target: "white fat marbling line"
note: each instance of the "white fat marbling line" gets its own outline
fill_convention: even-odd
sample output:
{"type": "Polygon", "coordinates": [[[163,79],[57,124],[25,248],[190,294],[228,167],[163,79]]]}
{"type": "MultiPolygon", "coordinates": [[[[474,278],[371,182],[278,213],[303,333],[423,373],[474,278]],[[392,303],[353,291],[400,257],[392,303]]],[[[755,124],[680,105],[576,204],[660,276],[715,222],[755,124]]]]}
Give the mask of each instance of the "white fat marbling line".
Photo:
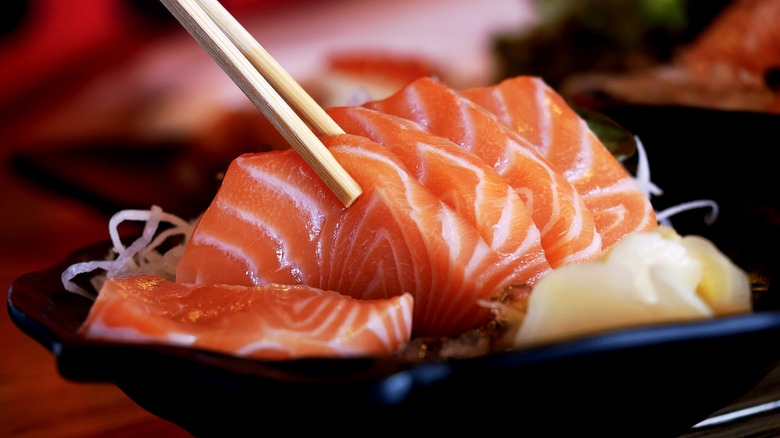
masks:
{"type": "MultiPolygon", "coordinates": [[[[597,188],[583,195],[583,199],[590,201],[599,197],[606,196],[611,196],[617,194],[623,194],[634,197],[641,197],[644,201],[644,209],[642,213],[642,220],[636,225],[635,229],[643,229],[655,220],[652,205],[635,179],[626,177],[605,188],[597,188]]],[[[604,230],[599,231],[606,235],[616,226],[626,220],[630,220],[631,216],[623,204],[619,204],[606,208],[592,208],[594,215],[601,215],[608,214],[616,217],[611,226],[604,230]]]]}
{"type": "MultiPolygon", "coordinates": [[[[368,113],[374,112],[378,112],[378,111],[363,107],[355,106],[347,109],[350,116],[360,121],[365,133],[363,136],[367,137],[377,143],[383,145],[385,144],[381,131],[377,127],[369,118],[368,113]]],[[[397,118],[400,120],[405,120],[403,119],[397,118]]]]}
{"type": "Polygon", "coordinates": [[[634,193],[646,197],[636,180],[628,176],[619,180],[610,186],[604,187],[595,187],[586,193],[581,194],[582,199],[593,199],[602,196],[608,196],[616,194],[625,193],[631,194],[634,193]]]}
{"type": "Polygon", "coordinates": [[[541,143],[537,146],[540,153],[544,156],[548,155],[552,139],[552,117],[545,87],[539,86],[539,84],[535,82],[536,88],[534,96],[535,105],[538,110],[539,118],[539,125],[540,139],[541,143]]]}
{"type": "Polygon", "coordinates": [[[430,127],[430,122],[424,104],[416,90],[416,87],[406,87],[404,90],[404,100],[411,113],[411,119],[423,126],[430,127]]]}
{"type": "Polygon", "coordinates": [[[580,142],[577,155],[572,166],[566,169],[562,169],[562,173],[567,180],[573,184],[575,184],[588,176],[593,169],[593,155],[592,142],[598,141],[590,130],[585,120],[579,118],[578,123],[580,127],[580,142]]]}
{"type": "MultiPolygon", "coordinates": [[[[192,242],[195,245],[207,246],[212,247],[232,258],[243,263],[245,265],[251,281],[255,285],[260,285],[268,283],[266,279],[259,275],[259,267],[254,263],[253,259],[244,253],[242,248],[225,242],[202,231],[193,235],[192,242]]],[[[199,271],[194,282],[197,283],[203,283],[199,271]]]]}
{"type": "MultiPolygon", "coordinates": [[[[583,225],[583,216],[587,213],[592,213],[584,207],[584,203],[580,202],[571,202],[574,209],[574,219],[571,226],[558,242],[548,250],[553,251],[568,243],[577,239],[584,230],[583,225]]],[[[594,229],[593,232],[593,238],[590,244],[586,247],[578,251],[567,256],[562,260],[567,264],[578,260],[589,259],[601,253],[602,245],[602,241],[601,234],[594,229]]],[[[579,197],[575,191],[574,198],[579,197]]]]}
{"type": "Polygon", "coordinates": [[[248,344],[234,352],[233,354],[240,357],[250,356],[257,351],[271,351],[290,352],[290,349],[286,342],[277,341],[270,337],[264,337],[257,341],[248,344]]]}
{"type": "MultiPolygon", "coordinates": [[[[235,353],[240,356],[247,356],[259,350],[266,350],[291,351],[286,340],[292,337],[298,337],[304,340],[306,344],[317,345],[327,348],[330,352],[339,357],[353,357],[367,354],[362,349],[349,346],[353,338],[365,336],[365,330],[373,332],[388,352],[401,339],[409,338],[408,334],[404,338],[401,331],[397,329],[395,333],[390,333],[376,309],[364,309],[359,306],[348,305],[345,309],[340,308],[334,309],[323,304],[316,311],[316,315],[329,310],[329,317],[315,329],[300,334],[296,333],[296,328],[306,325],[306,321],[285,320],[289,324],[284,327],[262,327],[262,338],[243,347],[235,353]],[[355,320],[365,311],[371,311],[367,323],[356,329],[355,320]],[[324,331],[330,330],[332,321],[340,321],[338,332],[334,337],[324,331]]],[[[406,300],[400,300],[403,311],[404,319],[411,325],[411,309],[406,300]]]]}
{"type": "MultiPolygon", "coordinates": [[[[526,232],[524,240],[510,253],[503,252],[501,247],[508,239],[511,233],[510,230],[515,232],[518,230],[512,230],[512,223],[513,219],[523,212],[516,212],[514,207],[518,204],[511,202],[510,196],[517,194],[513,192],[507,196],[507,202],[503,211],[500,220],[492,226],[495,230],[493,248],[499,251],[502,255],[511,259],[519,258],[541,239],[541,233],[532,221],[526,232]],[[500,242],[500,245],[495,243],[500,242]]],[[[520,207],[524,207],[522,203],[519,203],[520,207]]],[[[509,187],[508,191],[513,191],[509,187]]]]}
{"type": "Polygon", "coordinates": [[[520,213],[514,208],[517,204],[511,201],[517,194],[512,188],[507,186],[507,192],[503,195],[504,204],[498,221],[492,225],[493,233],[492,238],[490,243],[491,247],[497,250],[505,245],[509,239],[509,238],[516,230],[512,230],[513,220],[520,213]]]}
{"type": "Polygon", "coordinates": [[[396,313],[391,313],[394,317],[392,318],[395,338],[399,340],[405,340],[410,338],[413,326],[413,319],[414,299],[411,294],[406,293],[400,297],[399,303],[400,311],[396,313]]]}
{"type": "MultiPolygon", "coordinates": [[[[551,213],[545,222],[544,226],[539,229],[543,236],[547,234],[561,213],[559,188],[557,182],[559,178],[557,173],[552,169],[547,161],[531,146],[521,137],[513,131],[507,128],[503,130],[506,135],[506,144],[505,148],[508,163],[519,161],[521,163],[528,161],[537,166],[545,172],[545,177],[550,183],[551,198],[550,203],[551,207],[551,213]]],[[[534,207],[533,199],[536,196],[531,188],[524,187],[520,191],[521,187],[513,186],[516,191],[526,197],[526,206],[534,218],[538,220],[538,214],[534,207]]],[[[508,176],[509,172],[524,171],[508,164],[506,168],[498,172],[502,175],[508,176]]],[[[535,223],[539,224],[535,219],[535,223]]]]}
{"type": "MultiPolygon", "coordinates": [[[[367,322],[363,325],[362,329],[372,333],[379,339],[386,350],[391,350],[393,346],[397,344],[399,340],[407,339],[410,335],[410,331],[406,333],[401,330],[401,325],[396,316],[395,312],[389,310],[387,321],[383,318],[381,313],[374,308],[369,310],[369,314],[367,322]]],[[[403,297],[399,301],[399,305],[402,309],[401,316],[404,320],[408,320],[407,328],[411,327],[411,308],[408,304],[409,301],[403,297]]],[[[342,333],[342,339],[350,336],[350,333],[342,333]]]]}
{"type": "Polygon", "coordinates": [[[608,216],[612,219],[609,223],[609,226],[603,227],[598,231],[602,234],[608,236],[612,231],[617,226],[630,217],[627,210],[624,205],[620,204],[600,210],[596,213],[594,210],[594,214],[597,214],[601,217],[608,216]]]}
{"type": "MultiPolygon", "coordinates": [[[[355,279],[350,276],[348,270],[353,270],[361,273],[370,271],[368,264],[373,262],[365,255],[386,240],[393,249],[393,260],[399,260],[398,254],[395,249],[399,242],[386,228],[376,229],[376,224],[371,222],[366,214],[349,229],[348,247],[342,249],[336,257],[348,261],[343,264],[344,268],[341,272],[329,272],[328,280],[324,284],[337,291],[350,291],[350,296],[357,292],[351,290],[351,286],[355,279]],[[374,237],[369,241],[365,240],[366,234],[362,230],[372,230],[367,233],[374,237]]],[[[377,288],[384,289],[384,278],[381,274],[386,271],[377,271],[373,279],[369,282],[360,298],[368,298],[377,288]]],[[[376,208],[375,205],[382,201],[382,197],[374,191],[368,205],[365,206],[365,210],[370,211],[376,208]]],[[[401,275],[397,277],[399,284],[405,285],[404,279],[401,275]]]]}
{"type": "MultiPolygon", "coordinates": [[[[447,160],[462,169],[466,169],[475,174],[479,182],[475,190],[475,218],[477,231],[481,228],[481,208],[486,202],[485,198],[486,186],[488,185],[484,170],[475,164],[470,160],[466,159],[461,156],[452,154],[445,150],[422,143],[418,144],[418,148],[424,149],[430,151],[447,160]]],[[[499,223],[492,225],[494,232],[490,242],[487,243],[494,249],[497,249],[506,243],[507,240],[512,233],[509,225],[515,213],[512,208],[511,196],[516,195],[508,186],[508,192],[505,196],[505,205],[499,223]]]]}
{"type": "MultiPolygon", "coordinates": [[[[420,185],[419,182],[412,178],[407,171],[385,155],[372,152],[364,149],[351,148],[346,151],[351,154],[362,157],[369,161],[373,160],[384,164],[394,171],[398,178],[402,183],[402,189],[404,194],[403,198],[409,202],[408,215],[415,222],[417,230],[424,230],[423,219],[420,214],[430,206],[419,206],[412,204],[416,197],[414,188],[420,185]]],[[[373,209],[373,204],[384,201],[386,205],[390,205],[389,201],[385,201],[382,189],[378,188],[372,193],[371,203],[367,209],[369,211],[373,209]]],[[[411,267],[415,277],[415,293],[420,293],[423,288],[421,281],[418,266],[411,267]]],[[[367,218],[364,217],[359,224],[359,228],[371,228],[375,225],[367,222],[367,218]]],[[[430,247],[427,243],[427,239],[423,239],[426,243],[425,252],[431,257],[432,253],[430,247]]],[[[404,243],[409,249],[412,245],[404,234],[404,243]]],[[[354,238],[350,246],[350,253],[358,242],[354,238]]],[[[394,214],[398,214],[397,209],[390,209],[394,214]]]]}
{"type": "MultiPolygon", "coordinates": [[[[310,274],[302,271],[300,263],[290,256],[295,253],[290,247],[290,243],[294,243],[294,239],[287,238],[275,228],[264,222],[251,212],[236,207],[221,200],[217,200],[216,205],[224,214],[232,216],[239,220],[248,224],[259,231],[274,243],[276,259],[279,263],[278,270],[288,270],[298,283],[307,283],[310,274]]],[[[252,275],[253,284],[257,285],[262,283],[255,283],[255,277],[260,273],[256,270],[260,267],[253,266],[252,275]]]]}
{"type": "Polygon", "coordinates": [[[559,264],[562,265],[577,263],[584,260],[589,260],[598,256],[602,251],[602,244],[601,235],[597,233],[594,233],[594,238],[588,246],[563,258],[559,264]]]}
{"type": "Polygon", "coordinates": [[[304,213],[308,217],[309,231],[310,229],[309,238],[314,239],[319,235],[325,216],[322,211],[322,206],[318,200],[300,189],[300,187],[286,180],[284,180],[266,172],[261,171],[251,166],[245,165],[245,159],[240,158],[236,160],[240,168],[246,172],[256,181],[258,185],[263,186],[268,190],[278,192],[283,197],[289,199],[294,203],[296,210],[304,213]]]}
{"type": "Polygon", "coordinates": [[[350,305],[342,306],[343,305],[332,306],[326,301],[318,298],[325,294],[321,294],[316,297],[311,297],[296,304],[296,313],[292,318],[286,319],[286,326],[296,329],[310,325],[312,321],[321,317],[321,315],[325,315],[323,321],[312,330],[309,331],[307,336],[317,337],[322,335],[329,336],[326,330],[330,330],[335,321],[342,331],[347,327],[353,326],[356,318],[359,313],[359,307],[350,305]],[[315,306],[310,305],[311,301],[318,301],[315,306]],[[307,314],[302,312],[304,308],[307,309],[307,314]],[[300,316],[307,316],[301,319],[300,316]]]}
{"type": "MultiPolygon", "coordinates": [[[[558,179],[555,172],[550,167],[543,158],[537,156],[533,153],[533,149],[522,146],[522,142],[517,143],[511,142],[507,144],[512,147],[517,153],[522,153],[527,157],[536,161],[548,173],[551,183],[552,196],[551,197],[551,204],[552,208],[549,218],[540,230],[541,236],[546,236],[558,221],[565,219],[561,217],[561,204],[562,200],[557,183],[558,179]]],[[[574,222],[565,235],[560,238],[552,248],[546,248],[547,251],[551,251],[576,239],[583,230],[582,215],[590,212],[583,209],[583,202],[577,202],[578,198],[581,200],[580,195],[572,188],[572,198],[566,200],[575,209],[574,213],[574,222]]],[[[601,251],[601,236],[595,232],[593,241],[586,247],[564,258],[563,260],[569,262],[573,260],[579,260],[583,258],[589,258],[601,251]]],[[[534,210],[528,207],[532,214],[534,214],[534,210]]],[[[562,183],[570,184],[565,179],[562,183]]],[[[538,218],[535,214],[533,218],[538,218]]]]}
{"type": "Polygon", "coordinates": [[[473,249],[466,248],[463,244],[463,239],[464,235],[463,230],[464,226],[470,226],[462,218],[449,208],[443,208],[440,213],[442,225],[442,236],[448,244],[450,249],[450,259],[451,265],[463,264],[457,261],[468,255],[467,261],[464,266],[464,274],[465,278],[476,277],[482,266],[484,261],[493,251],[480,235],[473,249]]]}
{"type": "MultiPolygon", "coordinates": [[[[365,293],[357,298],[367,299],[370,292],[378,290],[386,291],[385,280],[389,274],[386,270],[384,261],[380,261],[373,267],[374,271],[374,274],[370,281],[364,286],[365,293]]],[[[380,238],[374,240],[384,240],[391,242],[390,247],[393,254],[393,259],[398,261],[398,257],[395,246],[390,239],[385,238],[381,239],[380,238]]],[[[411,290],[410,288],[403,286],[404,282],[402,278],[397,275],[398,280],[401,285],[400,289],[405,290],[411,290]]],[[[390,266],[391,270],[397,274],[398,270],[392,268],[395,266],[390,266]]],[[[386,236],[388,233],[384,229],[380,231],[386,236]]],[[[361,260],[364,264],[360,266],[365,266],[366,259],[361,260]]],[[[360,272],[365,272],[363,267],[360,272]]],[[[388,294],[379,294],[384,296],[388,294]]],[[[342,276],[343,279],[346,276],[342,276]]]]}
{"type": "MultiPolygon", "coordinates": [[[[530,201],[526,204],[542,236],[546,236],[557,221],[561,219],[561,196],[559,190],[557,174],[550,168],[548,164],[535,154],[532,149],[527,148],[518,143],[508,139],[508,147],[513,153],[527,158],[539,165],[546,172],[546,179],[549,183],[550,193],[550,198],[548,201],[551,208],[549,214],[540,226],[539,214],[535,207],[534,200],[537,196],[532,187],[522,192],[528,196],[530,201]]],[[[525,169],[519,168],[514,168],[511,170],[521,172],[525,169]]]]}
{"type": "Polygon", "coordinates": [[[515,191],[522,201],[531,215],[533,216],[534,208],[535,207],[534,202],[534,195],[532,189],[527,187],[518,187],[511,187],[515,191]]]}
{"type": "Polygon", "coordinates": [[[495,103],[492,107],[496,109],[496,117],[503,123],[510,126],[512,122],[508,110],[508,106],[505,99],[503,94],[498,87],[493,87],[488,90],[490,90],[489,94],[495,103]]]}
{"type": "MultiPolygon", "coordinates": [[[[460,127],[462,130],[462,135],[459,142],[457,144],[464,149],[473,153],[476,151],[475,144],[477,144],[476,132],[474,128],[474,124],[471,120],[469,113],[469,110],[477,107],[474,103],[458,96],[456,100],[460,104],[458,107],[458,121],[453,121],[453,125],[460,127]]],[[[448,130],[447,134],[451,134],[453,130],[448,130]]]]}
{"type": "Polygon", "coordinates": [[[100,316],[92,320],[85,334],[86,337],[94,339],[104,339],[114,341],[120,341],[138,343],[159,343],[163,342],[183,346],[192,346],[198,339],[197,335],[171,332],[162,337],[162,338],[144,333],[132,327],[107,325],[104,319],[105,313],[100,313],[100,316]]]}

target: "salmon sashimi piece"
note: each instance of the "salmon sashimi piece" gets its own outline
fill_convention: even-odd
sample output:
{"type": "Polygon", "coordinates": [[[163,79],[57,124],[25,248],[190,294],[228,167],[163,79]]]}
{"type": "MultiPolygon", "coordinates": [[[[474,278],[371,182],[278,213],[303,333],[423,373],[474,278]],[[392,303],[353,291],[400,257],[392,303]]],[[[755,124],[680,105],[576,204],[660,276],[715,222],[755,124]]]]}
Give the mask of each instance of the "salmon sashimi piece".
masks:
{"type": "Polygon", "coordinates": [[[385,298],[411,292],[414,298],[413,331],[415,335],[448,335],[457,334],[484,323],[490,312],[478,302],[488,298],[504,286],[517,283],[519,278],[491,248],[468,221],[450,208],[410,175],[403,163],[385,147],[360,136],[341,135],[323,138],[325,144],[344,168],[363,187],[363,194],[346,209],[293,150],[242,155],[230,165],[218,194],[197,225],[177,268],[177,282],[259,285],[278,279],[341,293],[360,299],[385,298]]]}
{"type": "Polygon", "coordinates": [[[551,270],[541,246],[540,233],[525,205],[517,194],[495,170],[478,157],[446,139],[433,135],[422,126],[414,122],[363,107],[335,107],[328,110],[329,115],[348,133],[366,137],[386,147],[403,162],[415,178],[452,209],[469,221],[488,244],[503,260],[512,261],[506,265],[515,272],[519,282],[531,285],[551,270]]]}
{"type": "Polygon", "coordinates": [[[330,291],[321,290],[303,285],[285,285],[271,284],[253,287],[226,285],[202,285],[173,283],[154,276],[137,276],[108,280],[103,286],[80,331],[86,338],[119,341],[162,343],[185,346],[256,359],[273,360],[312,357],[358,357],[390,354],[411,338],[412,295],[406,294],[382,300],[358,300],[330,291]]]}
{"type": "Polygon", "coordinates": [[[597,230],[602,238],[603,249],[607,249],[621,238],[635,231],[650,231],[657,226],[654,210],[648,198],[637,183],[607,149],[585,122],[565,101],[562,97],[539,78],[528,76],[521,76],[505,80],[494,86],[471,89],[461,92],[464,96],[489,111],[537,148],[555,170],[563,174],[581,196],[594,217],[597,230]]]}
{"type": "Polygon", "coordinates": [[[383,100],[367,103],[366,107],[414,121],[424,126],[434,134],[448,139],[479,157],[496,170],[518,194],[531,213],[534,222],[541,233],[541,242],[549,264],[554,268],[567,264],[596,259],[601,253],[601,238],[596,230],[592,214],[586,207],[581,197],[567,180],[558,172],[554,170],[543,156],[523,138],[487,111],[448,87],[432,79],[424,78],[413,82],[397,93],[383,100]]]}
{"type": "Polygon", "coordinates": [[[231,163],[225,180],[209,208],[200,218],[190,243],[198,251],[186,250],[177,267],[177,281],[204,284],[229,284],[251,286],[270,283],[289,284],[309,284],[319,272],[318,257],[319,233],[327,216],[338,214],[338,206],[332,202],[335,198],[314,173],[301,171],[305,164],[296,166],[291,163],[291,150],[241,155],[231,163]]]}

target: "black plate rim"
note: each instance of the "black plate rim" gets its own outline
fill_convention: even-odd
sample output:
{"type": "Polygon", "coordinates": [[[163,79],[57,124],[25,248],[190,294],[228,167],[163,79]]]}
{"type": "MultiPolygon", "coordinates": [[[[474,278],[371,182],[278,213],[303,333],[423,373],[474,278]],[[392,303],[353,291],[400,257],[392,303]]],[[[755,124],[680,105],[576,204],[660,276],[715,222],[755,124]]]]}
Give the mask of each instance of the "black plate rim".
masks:
{"type": "MultiPolygon", "coordinates": [[[[58,280],[61,272],[75,260],[83,260],[85,256],[110,247],[110,242],[103,242],[78,249],[59,262],[49,268],[24,274],[15,280],[9,288],[7,304],[9,314],[14,323],[23,331],[53,353],[58,362],[64,355],[70,360],[79,360],[70,356],[89,351],[91,356],[103,351],[129,350],[136,354],[144,352],[152,356],[160,356],[203,364],[220,372],[228,371],[242,374],[241,378],[265,378],[269,368],[277,371],[280,365],[306,368],[306,364],[359,362],[374,361],[382,364],[381,370],[386,373],[389,365],[392,372],[385,375],[365,377],[373,380],[387,378],[399,372],[411,372],[431,382],[449,376],[454,370],[445,371],[441,368],[497,368],[535,365],[588,355],[595,355],[630,349],[638,349],[669,343],[686,342],[730,336],[743,336],[765,331],[780,330],[780,310],[757,310],[750,313],[704,320],[664,323],[645,326],[620,328],[567,340],[497,352],[475,358],[441,359],[413,362],[391,356],[378,358],[307,358],[284,361],[265,361],[235,357],[217,352],[160,344],[137,344],[85,339],[63,327],[57,327],[54,321],[40,321],[26,312],[16,299],[25,282],[58,280]]],[[[90,381],[111,381],[118,377],[110,373],[94,372],[81,373],[68,367],[66,371],[60,362],[60,370],[68,379],[90,381]]],[[[294,380],[306,377],[299,374],[287,375],[283,377],[294,380]]],[[[63,287],[53,293],[69,294],[63,287]]],[[[342,377],[328,383],[343,383],[342,377]]]]}

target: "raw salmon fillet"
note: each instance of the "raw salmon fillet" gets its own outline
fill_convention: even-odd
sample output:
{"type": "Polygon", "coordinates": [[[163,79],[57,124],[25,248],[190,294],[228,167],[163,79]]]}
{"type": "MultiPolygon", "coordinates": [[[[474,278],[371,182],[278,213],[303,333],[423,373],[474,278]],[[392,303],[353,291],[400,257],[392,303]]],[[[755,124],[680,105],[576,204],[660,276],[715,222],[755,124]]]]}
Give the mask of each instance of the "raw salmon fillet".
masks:
{"type": "Polygon", "coordinates": [[[271,284],[253,287],[222,285],[200,285],[173,283],[154,276],[138,276],[107,280],[80,331],[86,338],[172,344],[191,347],[244,357],[269,360],[311,357],[349,357],[390,354],[410,338],[413,298],[407,294],[383,300],[356,300],[334,292],[321,290],[302,285],[285,285],[271,284]]]}
{"type": "Polygon", "coordinates": [[[177,268],[177,281],[186,283],[256,285],[271,283],[303,284],[363,299],[392,297],[409,292],[414,298],[413,334],[418,335],[453,335],[483,324],[490,312],[479,303],[507,285],[520,282],[521,277],[506,265],[514,261],[502,259],[485,241],[472,224],[437,198],[433,193],[412,177],[403,162],[386,148],[363,137],[348,134],[323,138],[325,144],[344,168],[363,187],[363,193],[347,210],[293,150],[240,156],[230,165],[218,194],[199,222],[177,268]]]}
{"type": "Polygon", "coordinates": [[[534,222],[541,233],[541,242],[549,264],[554,268],[568,264],[595,259],[601,254],[602,244],[601,237],[596,230],[593,216],[578,193],[561,173],[557,172],[537,150],[518,134],[487,111],[443,84],[428,78],[423,78],[415,81],[397,93],[383,100],[367,103],[366,107],[414,121],[424,126],[434,134],[448,139],[479,157],[498,172],[516,191],[531,213],[534,222]]]}
{"type": "Polygon", "coordinates": [[[422,126],[411,121],[362,107],[336,107],[328,110],[329,115],[348,133],[366,137],[386,147],[403,162],[415,178],[447,205],[470,222],[485,240],[515,272],[519,281],[531,285],[551,270],[541,246],[540,233],[524,204],[517,194],[497,172],[478,157],[446,139],[433,135],[422,126]]]}
{"type": "Polygon", "coordinates": [[[562,97],[537,77],[521,76],[503,81],[497,85],[462,91],[464,96],[492,113],[500,120],[518,133],[539,151],[556,171],[561,172],[582,197],[586,206],[593,214],[597,231],[601,234],[603,249],[607,249],[624,236],[636,231],[649,231],[657,226],[655,214],[647,196],[587,125],[569,106],[562,97]]]}

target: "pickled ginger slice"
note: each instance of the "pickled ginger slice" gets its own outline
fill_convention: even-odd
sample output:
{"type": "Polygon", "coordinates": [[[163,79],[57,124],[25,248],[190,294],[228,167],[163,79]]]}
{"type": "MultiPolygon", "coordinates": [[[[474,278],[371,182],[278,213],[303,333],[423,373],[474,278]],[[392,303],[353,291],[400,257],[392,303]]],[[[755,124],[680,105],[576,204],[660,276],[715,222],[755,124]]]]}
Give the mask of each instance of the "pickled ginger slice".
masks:
{"type": "Polygon", "coordinates": [[[527,303],[527,313],[514,336],[513,344],[521,346],[559,341],[615,329],[651,324],[682,322],[750,312],[752,308],[750,281],[746,273],[732,262],[709,241],[697,236],[680,236],[671,228],[659,226],[655,231],[630,234],[615,245],[597,261],[562,268],[553,272],[537,283],[527,303]]]}

